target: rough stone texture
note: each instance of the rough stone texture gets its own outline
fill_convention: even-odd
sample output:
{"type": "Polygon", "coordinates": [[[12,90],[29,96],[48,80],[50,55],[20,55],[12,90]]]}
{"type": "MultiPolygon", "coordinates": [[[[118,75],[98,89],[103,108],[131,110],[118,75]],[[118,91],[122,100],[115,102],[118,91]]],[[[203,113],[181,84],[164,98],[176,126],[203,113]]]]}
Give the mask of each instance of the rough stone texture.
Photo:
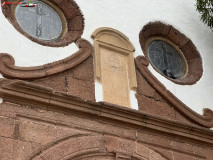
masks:
{"type": "MultiPolygon", "coordinates": [[[[110,157],[112,156],[103,155],[105,156],[101,156],[89,157],[84,157],[84,160],[113,160],[116,158],[114,157],[110,157]]],[[[81,160],[81,158],[77,159],[75,160],[81,160]]]]}
{"type": "Polygon", "coordinates": [[[14,148],[15,148],[13,152],[13,154],[15,158],[15,160],[23,160],[27,159],[30,155],[41,147],[41,145],[33,142],[29,142],[18,140],[14,140],[14,148]]]}
{"type": "MultiPolygon", "coordinates": [[[[59,47],[66,46],[80,38],[83,32],[84,26],[84,20],[80,10],[76,3],[72,0],[52,0],[50,5],[54,4],[56,8],[62,10],[62,13],[58,13],[59,15],[63,13],[66,20],[66,24],[64,21],[64,26],[68,25],[68,31],[62,36],[56,40],[54,41],[45,41],[39,40],[31,36],[25,32],[23,30],[18,24],[13,15],[14,15],[14,12],[11,6],[12,5],[7,5],[1,6],[2,8],[3,13],[5,16],[12,24],[18,31],[31,40],[42,45],[46,46],[59,47]]],[[[5,0],[6,3],[9,0],[5,0]]]]}
{"type": "Polygon", "coordinates": [[[133,53],[134,55],[135,48],[126,36],[122,33],[114,29],[106,27],[100,27],[93,32],[91,36],[94,40],[94,47],[95,75],[96,79],[100,81],[102,85],[103,93],[103,101],[118,105],[123,106],[130,108],[130,90],[135,90],[137,87],[135,69],[134,58],[133,53]]]}
{"type": "Polygon", "coordinates": [[[192,41],[179,31],[172,26],[158,21],[156,22],[151,22],[144,26],[139,35],[140,43],[141,44],[141,48],[147,57],[147,53],[146,46],[148,42],[149,38],[156,37],[162,37],[167,39],[176,45],[182,52],[188,66],[188,71],[185,77],[180,79],[173,79],[169,78],[166,76],[164,77],[174,82],[175,83],[185,85],[191,85],[197,82],[201,77],[203,72],[202,61],[199,51],[196,48],[192,41]]]}
{"type": "Polygon", "coordinates": [[[13,155],[13,139],[8,138],[4,137],[1,136],[0,139],[0,159],[3,160],[14,160],[13,155]]]}
{"type": "MultiPolygon", "coordinates": [[[[169,135],[170,133],[165,134],[164,131],[149,130],[145,127],[141,128],[137,126],[130,126],[131,118],[126,124],[124,120],[120,125],[119,117],[113,121],[109,121],[102,116],[108,114],[104,111],[97,111],[94,104],[94,112],[100,112],[100,114],[88,115],[72,113],[68,111],[53,109],[47,105],[41,108],[35,108],[33,103],[28,106],[9,103],[5,101],[4,103],[0,104],[0,159],[7,160],[27,160],[31,159],[36,160],[82,159],[94,160],[98,159],[115,160],[120,160],[124,159],[129,160],[136,158],[140,160],[146,159],[153,160],[160,160],[169,159],[173,160],[186,159],[207,159],[211,160],[212,154],[212,148],[205,144],[203,144],[199,141],[194,142],[184,136],[191,136],[191,132],[185,133],[178,137],[169,135]]],[[[90,100],[95,100],[94,87],[93,57],[90,57],[77,66],[68,71],[57,74],[39,80],[31,81],[37,84],[51,88],[56,92],[61,92],[73,95],[84,99],[83,103],[86,104],[90,100]]],[[[172,120],[176,123],[179,121],[183,123],[187,123],[193,131],[194,124],[190,122],[175,110],[146,80],[137,70],[137,81],[138,85],[137,96],[140,111],[172,120]]],[[[171,128],[170,132],[174,133],[182,130],[178,128],[171,128]]],[[[82,103],[82,110],[87,111],[82,103]]],[[[156,128],[161,128],[161,125],[156,124],[156,128]]],[[[146,116],[142,117],[146,124],[146,116]]],[[[110,108],[116,106],[109,105],[110,108]]],[[[52,101],[47,98],[46,101],[52,101]]],[[[74,107],[74,104],[68,107],[74,107]]],[[[124,109],[123,112],[129,111],[124,109]]]]}
{"type": "Polygon", "coordinates": [[[213,155],[211,148],[203,147],[203,144],[195,144],[190,141],[181,141],[181,137],[170,137],[159,132],[157,133],[151,132],[130,126],[122,126],[116,123],[112,124],[106,121],[95,119],[91,117],[83,117],[75,115],[69,116],[61,113],[45,110],[35,109],[31,107],[22,106],[4,102],[5,103],[0,104],[0,121],[1,125],[0,144],[0,160],[29,160],[30,157],[34,160],[58,160],[59,158],[72,159],[98,160],[99,159],[111,160],[132,159],[129,157],[136,157],[140,159],[158,160],[170,159],[168,160],[193,159],[205,159],[210,160],[213,155]],[[9,132],[10,138],[4,136],[5,132],[1,131],[5,129],[9,132]],[[13,132],[15,136],[10,136],[13,132]]]}
{"type": "Polygon", "coordinates": [[[78,45],[79,49],[78,51],[63,59],[50,63],[38,66],[28,67],[23,67],[15,66],[15,61],[13,57],[9,54],[5,53],[1,53],[0,56],[0,72],[3,76],[8,78],[9,79],[32,80],[30,81],[43,78],[62,73],[73,68],[77,66],[83,62],[91,56],[93,51],[93,47],[92,46],[87,40],[79,38],[76,42],[76,45],[78,45]]]}
{"type": "Polygon", "coordinates": [[[32,141],[41,144],[45,144],[52,141],[53,140],[57,137],[57,127],[54,125],[49,124],[45,125],[41,123],[29,121],[22,120],[22,121],[19,127],[19,139],[26,141],[32,141]]]}
{"type": "Polygon", "coordinates": [[[177,121],[185,123],[192,124],[191,122],[184,117],[168,103],[166,101],[156,90],[155,91],[137,70],[137,81],[138,85],[136,97],[138,101],[139,110],[143,111],[143,112],[155,115],[177,121]]]}
{"type": "Polygon", "coordinates": [[[94,83],[94,78],[93,63],[93,59],[91,56],[90,58],[80,65],[76,67],[69,71],[70,76],[75,79],[79,80],[86,81],[93,83],[94,83]]]}
{"type": "Polygon", "coordinates": [[[158,36],[167,37],[171,28],[171,25],[168,25],[158,21],[156,22],[151,22],[149,23],[145,26],[144,27],[140,33],[139,37],[142,49],[145,52],[143,53],[147,52],[143,49],[145,49],[145,44],[146,40],[153,36],[158,36]]]}
{"type": "Polygon", "coordinates": [[[13,138],[14,128],[14,119],[6,117],[4,117],[0,116],[0,136],[13,138]]]}
{"type": "Polygon", "coordinates": [[[135,144],[133,140],[133,142],[128,140],[121,139],[109,136],[108,135],[105,139],[106,144],[107,148],[107,151],[110,152],[116,151],[119,152],[123,152],[127,154],[133,154],[135,152],[136,148],[136,142],[135,144]]]}
{"type": "Polygon", "coordinates": [[[95,92],[94,83],[94,77],[93,64],[93,60],[92,56],[86,60],[82,63],[68,71],[61,73],[45,78],[33,81],[34,83],[48,87],[52,88],[56,91],[61,92],[65,92],[72,95],[77,96],[83,99],[90,100],[95,100],[95,95],[94,90],[95,92]]]}
{"type": "Polygon", "coordinates": [[[34,81],[35,83],[40,85],[47,86],[47,87],[55,89],[56,91],[67,92],[66,83],[66,78],[65,80],[66,74],[64,73],[61,73],[57,74],[53,76],[50,77],[37,80],[34,81]]]}
{"type": "Polygon", "coordinates": [[[152,98],[157,101],[160,101],[165,102],[165,101],[149,84],[143,77],[139,72],[140,71],[136,70],[137,80],[138,87],[137,90],[137,94],[142,95],[148,98],[152,98]]]}
{"type": "Polygon", "coordinates": [[[130,109],[130,96],[129,98],[130,92],[130,88],[129,84],[130,78],[128,75],[128,71],[130,66],[126,64],[128,64],[128,56],[124,56],[121,53],[105,49],[106,48],[100,48],[100,52],[101,58],[100,60],[101,64],[101,81],[103,89],[103,97],[104,101],[108,102],[122,106],[129,107],[130,109]]]}
{"type": "Polygon", "coordinates": [[[176,29],[173,27],[171,27],[168,37],[168,38],[180,48],[182,48],[188,41],[189,43],[189,40],[185,35],[181,33],[176,29]]]}
{"type": "Polygon", "coordinates": [[[179,160],[194,160],[194,157],[192,157],[184,155],[178,154],[174,154],[173,157],[174,155],[174,159],[179,160]]]}

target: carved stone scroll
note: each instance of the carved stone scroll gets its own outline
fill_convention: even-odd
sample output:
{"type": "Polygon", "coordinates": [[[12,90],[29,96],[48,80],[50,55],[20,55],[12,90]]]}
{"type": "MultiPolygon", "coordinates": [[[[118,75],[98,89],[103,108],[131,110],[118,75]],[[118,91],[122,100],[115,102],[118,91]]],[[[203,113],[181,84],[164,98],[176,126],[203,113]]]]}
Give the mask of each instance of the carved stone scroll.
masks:
{"type": "Polygon", "coordinates": [[[16,79],[29,80],[33,80],[47,77],[67,70],[77,66],[78,65],[91,56],[93,50],[92,46],[87,40],[83,39],[78,39],[76,43],[78,45],[79,49],[77,52],[68,57],[58,61],[40,66],[30,67],[21,67],[15,66],[15,61],[13,57],[9,54],[5,53],[0,53],[0,73],[5,77],[9,79],[16,79]]]}
{"type": "Polygon", "coordinates": [[[157,79],[153,75],[149,70],[147,67],[149,65],[149,61],[146,57],[142,56],[138,56],[136,59],[136,66],[139,70],[140,72],[150,85],[170,104],[176,109],[183,115],[192,121],[204,127],[210,128],[213,127],[213,112],[211,109],[205,108],[203,110],[203,115],[201,115],[197,113],[191,109],[182,102],[169,91],[168,91],[162,83],[157,79]]]}
{"type": "Polygon", "coordinates": [[[135,70],[134,59],[133,54],[135,49],[131,43],[126,36],[121,33],[120,32],[110,28],[99,28],[91,35],[94,40],[94,44],[95,50],[94,54],[95,62],[95,74],[97,79],[101,82],[103,89],[103,100],[107,102],[127,107],[130,107],[130,90],[133,90],[137,88],[136,75],[135,70]]]}

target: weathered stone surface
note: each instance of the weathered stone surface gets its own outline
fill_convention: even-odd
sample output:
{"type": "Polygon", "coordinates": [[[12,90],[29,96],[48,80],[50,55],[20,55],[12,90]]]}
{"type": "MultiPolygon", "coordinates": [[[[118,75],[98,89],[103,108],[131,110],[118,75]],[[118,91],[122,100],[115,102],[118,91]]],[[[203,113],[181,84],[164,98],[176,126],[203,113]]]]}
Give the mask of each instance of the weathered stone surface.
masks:
{"type": "Polygon", "coordinates": [[[105,137],[106,147],[108,152],[112,152],[115,151],[124,153],[129,154],[134,154],[132,153],[136,152],[136,142],[123,139],[117,138],[111,136],[107,136],[105,137]]]}
{"type": "Polygon", "coordinates": [[[102,78],[101,76],[102,81],[103,91],[103,95],[104,101],[123,106],[130,107],[130,100],[129,96],[130,92],[129,81],[127,64],[128,62],[128,57],[120,54],[113,51],[107,50],[102,48],[100,51],[101,57],[101,66],[102,78]]]}
{"type": "Polygon", "coordinates": [[[80,98],[88,100],[95,100],[95,96],[94,77],[93,63],[93,59],[94,58],[90,57],[82,63],[68,71],[50,76],[49,77],[32,81],[35,83],[44,86],[54,89],[56,91],[69,93],[69,94],[80,97],[80,98]]]}
{"type": "Polygon", "coordinates": [[[149,148],[139,144],[137,144],[137,148],[135,149],[137,149],[136,153],[139,153],[143,155],[143,157],[149,159],[150,155],[150,149],[149,148]]]}
{"type": "Polygon", "coordinates": [[[73,77],[68,77],[68,93],[75,96],[82,98],[82,99],[93,100],[95,99],[95,95],[94,91],[95,93],[94,83],[92,83],[88,81],[84,81],[72,78],[73,77]]]}
{"type": "Polygon", "coordinates": [[[165,158],[164,158],[159,154],[151,150],[150,152],[150,156],[149,159],[152,160],[165,160],[165,158]]]}
{"type": "Polygon", "coordinates": [[[173,160],[173,153],[172,148],[170,151],[170,147],[168,150],[168,148],[164,149],[166,148],[155,147],[154,146],[150,147],[150,148],[158,153],[159,153],[163,156],[161,157],[164,157],[169,160],[173,160]]]}
{"type": "Polygon", "coordinates": [[[15,108],[14,105],[12,105],[8,103],[3,103],[1,104],[0,105],[0,116],[5,117],[15,118],[16,114],[15,112],[15,108]]]}
{"type": "Polygon", "coordinates": [[[0,159],[3,160],[13,160],[13,139],[2,137],[0,137],[0,159]]]}
{"type": "Polygon", "coordinates": [[[0,136],[13,138],[14,128],[14,119],[6,117],[4,117],[0,116],[0,136]]]}
{"type": "Polygon", "coordinates": [[[175,119],[175,112],[167,103],[159,101],[154,100],[152,97],[148,97],[141,95],[136,95],[137,99],[138,99],[139,107],[140,110],[150,114],[153,114],[158,116],[165,117],[171,119],[175,119]]]}
{"type": "Polygon", "coordinates": [[[56,74],[56,75],[41,79],[37,80],[34,81],[34,83],[48,87],[55,89],[57,91],[65,92],[67,91],[66,84],[66,73],[59,73],[61,74],[56,74]]]}
{"type": "Polygon", "coordinates": [[[57,130],[55,125],[48,124],[43,124],[38,122],[28,121],[22,121],[19,126],[19,139],[27,141],[32,141],[41,144],[45,144],[52,141],[53,140],[57,137],[57,130]]]}
{"type": "MultiPolygon", "coordinates": [[[[141,114],[143,121],[137,120],[137,123],[132,124],[138,117],[129,116],[129,114],[137,115],[135,110],[134,112],[127,108],[117,107],[118,110],[109,116],[103,104],[95,104],[93,101],[90,105],[93,107],[101,107],[97,114],[93,115],[89,114],[82,114],[75,112],[60,110],[60,106],[55,107],[52,111],[49,105],[38,108],[34,106],[15,105],[11,103],[4,102],[0,107],[0,160],[25,160],[34,155],[33,160],[44,160],[73,159],[74,156],[79,156],[79,160],[83,159],[88,160],[96,160],[100,159],[107,160],[114,160],[117,155],[117,160],[128,159],[135,156],[152,160],[158,160],[171,159],[177,160],[181,159],[186,160],[191,159],[195,160],[202,159],[212,160],[213,153],[209,144],[212,142],[210,136],[206,141],[206,137],[212,133],[211,131],[200,127],[194,128],[196,126],[190,124],[181,126],[175,121],[171,128],[171,121],[156,118],[156,116],[141,114]],[[124,117],[120,117],[121,111],[127,113],[126,117],[131,117],[128,119],[123,119],[124,117]],[[152,118],[156,119],[156,123],[152,124],[148,121],[152,118]],[[163,126],[161,121],[166,121],[166,126],[163,126]],[[109,119],[114,117],[113,121],[109,119]],[[6,136],[11,137],[6,139],[6,136]],[[187,135],[191,138],[186,138],[187,135]]],[[[75,107],[79,107],[86,112],[89,106],[85,101],[77,103],[77,100],[69,106],[75,107]]],[[[162,109],[166,102],[155,99],[157,107],[162,109]]],[[[154,96],[155,92],[143,92],[154,96]]],[[[175,111],[173,117],[178,118],[175,111]]],[[[107,105],[108,108],[117,106],[107,105]]],[[[161,113],[160,111],[156,109],[157,113],[161,113]]],[[[98,108],[93,109],[97,111],[98,108]]]]}
{"type": "Polygon", "coordinates": [[[154,88],[149,85],[151,84],[148,84],[148,83],[139,72],[140,71],[136,70],[137,82],[138,86],[137,90],[137,94],[145,96],[152,98],[157,101],[160,101],[165,102],[165,100],[153,89],[154,88]]]}
{"type": "Polygon", "coordinates": [[[193,153],[194,152],[193,147],[194,146],[187,143],[175,141],[171,141],[171,147],[175,149],[184,151],[189,153],[193,153]]]}
{"type": "Polygon", "coordinates": [[[182,154],[178,154],[174,153],[173,156],[174,156],[174,160],[194,160],[194,157],[192,156],[187,156],[182,154]]]}
{"type": "Polygon", "coordinates": [[[147,143],[152,144],[160,144],[161,146],[170,147],[171,145],[171,141],[168,137],[160,135],[155,135],[145,132],[139,132],[138,131],[137,136],[138,141],[147,143]]]}
{"type": "Polygon", "coordinates": [[[149,97],[137,94],[136,93],[136,97],[138,101],[139,109],[140,110],[146,113],[147,113],[159,116],[165,118],[181,122],[185,123],[192,124],[190,121],[185,118],[177,111],[168,104],[168,103],[156,100],[154,97],[149,97]]]}
{"type": "Polygon", "coordinates": [[[54,41],[45,41],[34,38],[25,32],[21,28],[18,24],[14,17],[14,13],[15,14],[13,10],[11,10],[11,5],[6,5],[2,6],[3,13],[7,19],[11,22],[16,29],[28,38],[35,42],[45,46],[58,47],[66,46],[71,43],[79,39],[81,36],[83,32],[84,26],[84,19],[78,6],[73,0],[51,0],[53,1],[49,2],[52,6],[54,4],[55,7],[53,7],[58,9],[56,10],[62,10],[57,14],[63,14],[65,15],[60,17],[66,17],[62,19],[65,21],[66,21],[64,25],[66,25],[71,26],[71,25],[75,26],[74,28],[70,30],[70,27],[69,29],[66,33],[65,31],[65,35],[60,37],[54,41]],[[62,11],[64,13],[59,13],[62,11]],[[76,25],[79,27],[78,29],[76,26],[76,25]],[[74,30],[75,30],[75,32],[71,32],[74,30]]]}
{"type": "Polygon", "coordinates": [[[178,46],[180,47],[178,48],[182,48],[188,41],[189,43],[189,40],[185,35],[181,33],[176,29],[173,27],[171,27],[168,37],[168,38],[178,46]]]}
{"type": "MultiPolygon", "coordinates": [[[[115,160],[115,159],[114,155],[113,157],[105,155],[104,156],[100,156],[90,157],[84,157],[84,160],[115,160]]],[[[81,158],[80,158],[76,160],[81,160],[81,158]]]]}
{"type": "Polygon", "coordinates": [[[100,149],[102,148],[104,144],[104,140],[103,137],[89,137],[89,139],[86,135],[85,137],[77,137],[71,138],[68,140],[58,144],[54,145],[51,149],[51,150],[44,151],[41,155],[42,159],[47,160],[57,160],[63,157],[65,157],[71,155],[71,153],[76,153],[84,150],[86,151],[87,149],[94,148],[100,149]]]}
{"type": "Polygon", "coordinates": [[[97,80],[100,80],[103,90],[103,101],[122,106],[129,107],[130,109],[130,90],[135,90],[137,87],[136,75],[135,71],[134,58],[133,53],[134,55],[135,48],[126,36],[120,32],[114,29],[106,27],[102,27],[95,30],[92,34],[92,38],[94,38],[94,44],[95,48],[94,52],[95,56],[94,55],[95,61],[95,75],[97,80]]]}
{"type": "Polygon", "coordinates": [[[139,35],[140,42],[141,48],[143,51],[146,57],[148,58],[147,53],[147,45],[152,41],[155,39],[158,39],[166,42],[173,43],[175,48],[176,48],[182,57],[184,61],[186,61],[188,67],[187,71],[188,71],[184,77],[180,79],[172,79],[165,76],[167,78],[173,82],[178,84],[191,85],[197,82],[201,77],[203,72],[202,61],[199,52],[196,48],[192,41],[182,33],[172,26],[158,21],[156,22],[151,22],[144,26],[139,35]],[[191,65],[191,61],[192,61],[196,63],[196,65],[195,66],[191,65]],[[198,59],[199,61],[195,60],[198,59]]]}
{"type": "Polygon", "coordinates": [[[14,140],[14,147],[13,154],[15,158],[15,160],[25,160],[34,152],[38,149],[40,149],[38,148],[42,145],[35,143],[31,142],[27,142],[19,140],[14,140]]]}
{"type": "Polygon", "coordinates": [[[94,83],[94,75],[93,62],[93,58],[92,56],[85,61],[76,67],[69,71],[68,70],[68,75],[69,75],[74,79],[85,81],[87,81],[93,83],[94,83]]]}

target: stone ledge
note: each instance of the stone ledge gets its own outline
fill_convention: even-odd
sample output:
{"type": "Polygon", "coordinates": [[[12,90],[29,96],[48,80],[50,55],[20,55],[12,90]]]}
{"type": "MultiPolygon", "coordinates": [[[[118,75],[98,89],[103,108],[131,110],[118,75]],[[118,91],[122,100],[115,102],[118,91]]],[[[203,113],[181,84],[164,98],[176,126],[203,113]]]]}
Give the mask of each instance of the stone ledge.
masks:
{"type": "Polygon", "coordinates": [[[4,101],[23,105],[32,106],[35,108],[40,108],[68,114],[72,114],[79,115],[86,117],[92,117],[97,120],[105,122],[109,122],[120,125],[126,126],[130,126],[133,128],[141,129],[168,135],[172,137],[184,139],[186,141],[188,141],[201,144],[209,147],[213,147],[213,131],[207,128],[190,125],[174,121],[143,113],[143,112],[103,102],[99,103],[91,101],[86,101],[74,96],[69,95],[65,93],[58,93],[48,88],[47,88],[27,82],[21,81],[12,81],[8,82],[2,81],[6,83],[1,85],[0,92],[0,96],[3,97],[4,101]]]}

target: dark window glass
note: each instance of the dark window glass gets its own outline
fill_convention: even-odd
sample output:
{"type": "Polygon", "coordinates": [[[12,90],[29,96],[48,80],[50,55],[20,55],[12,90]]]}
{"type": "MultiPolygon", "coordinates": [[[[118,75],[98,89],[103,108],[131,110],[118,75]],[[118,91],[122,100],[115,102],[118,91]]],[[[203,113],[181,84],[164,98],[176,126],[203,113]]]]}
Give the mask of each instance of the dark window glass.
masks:
{"type": "Polygon", "coordinates": [[[169,44],[163,41],[159,40],[155,40],[148,44],[148,51],[147,51],[149,59],[154,67],[162,74],[168,77],[173,79],[177,79],[183,77],[184,73],[184,65],[182,60],[178,52],[169,44]]]}

